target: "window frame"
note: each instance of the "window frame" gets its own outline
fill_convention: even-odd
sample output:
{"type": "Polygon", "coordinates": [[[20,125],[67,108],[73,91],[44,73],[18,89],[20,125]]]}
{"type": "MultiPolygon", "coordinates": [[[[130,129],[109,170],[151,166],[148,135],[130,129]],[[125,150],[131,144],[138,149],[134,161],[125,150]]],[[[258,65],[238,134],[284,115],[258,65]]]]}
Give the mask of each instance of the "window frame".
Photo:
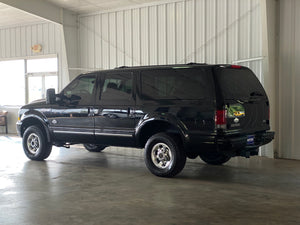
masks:
{"type": "MultiPolygon", "coordinates": [[[[201,68],[201,67],[188,67],[179,68],[181,67],[177,68],[154,68],[142,70],[140,72],[139,79],[140,86],[139,90],[139,94],[141,99],[141,101],[151,102],[160,101],[181,101],[183,100],[196,101],[208,99],[215,99],[215,87],[214,83],[213,72],[210,73],[212,74],[205,74],[205,76],[209,79],[205,80],[208,82],[206,86],[210,86],[211,88],[206,90],[210,92],[210,95],[198,98],[171,98],[165,97],[167,98],[162,97],[152,98],[144,94],[143,88],[144,82],[143,77],[148,76],[150,75],[148,74],[143,74],[146,73],[155,73],[155,71],[165,71],[164,75],[168,73],[168,71],[177,70],[179,71],[184,69],[197,70],[202,70],[200,69],[207,70],[207,71],[203,71],[203,73],[209,73],[206,67],[201,68]]],[[[166,77],[168,76],[167,74],[166,77]]]]}
{"type": "Polygon", "coordinates": [[[45,84],[45,77],[48,76],[56,76],[57,78],[57,85],[56,89],[58,92],[59,88],[59,82],[58,63],[57,64],[56,72],[27,72],[27,62],[28,60],[43,59],[56,58],[57,62],[58,62],[58,56],[56,55],[44,55],[42,56],[36,57],[32,57],[24,58],[25,70],[25,104],[28,104],[29,102],[29,91],[30,93],[29,86],[29,81],[28,81],[30,77],[42,77],[42,97],[40,98],[45,98],[46,91],[45,84]]]}
{"type": "Polygon", "coordinates": [[[25,81],[26,103],[27,105],[30,101],[29,100],[30,93],[29,84],[29,78],[32,77],[41,77],[42,79],[42,97],[40,98],[45,98],[46,90],[45,80],[47,76],[48,77],[55,76],[57,79],[57,85],[56,90],[58,90],[58,76],[57,72],[39,72],[35,73],[29,73],[25,74],[25,81]]]}
{"type": "Polygon", "coordinates": [[[98,73],[89,73],[91,74],[86,74],[77,76],[77,77],[68,84],[60,93],[60,95],[64,95],[64,91],[70,86],[77,80],[82,79],[80,78],[90,77],[94,76],[95,78],[95,84],[92,94],[91,92],[92,97],[92,101],[90,103],[86,104],[76,104],[79,106],[87,106],[94,105],[95,103],[95,101],[96,97],[95,97],[98,92],[98,73]]]}
{"type": "Polygon", "coordinates": [[[96,99],[96,103],[102,105],[122,105],[126,104],[130,105],[135,104],[136,88],[136,76],[133,71],[113,71],[109,72],[105,71],[107,72],[100,72],[98,75],[98,90],[96,95],[97,95],[96,99]],[[130,98],[126,99],[125,98],[123,99],[102,99],[102,89],[103,91],[105,81],[108,76],[120,75],[122,74],[126,74],[131,76],[131,82],[132,86],[130,98]]]}
{"type": "Polygon", "coordinates": [[[20,104],[6,104],[0,105],[0,106],[9,107],[16,107],[18,108],[23,105],[29,103],[29,92],[28,77],[35,76],[40,76],[42,77],[42,81],[43,95],[45,95],[45,84],[44,80],[43,75],[50,76],[57,76],[57,90],[58,92],[61,88],[61,79],[59,70],[60,66],[59,62],[59,58],[57,54],[50,54],[46,55],[30,56],[24,57],[6,58],[0,59],[0,62],[22,60],[24,65],[23,72],[22,77],[23,75],[24,81],[24,91],[20,97],[20,99],[22,95],[24,103],[20,104]],[[57,61],[57,65],[56,72],[38,72],[28,73],[27,70],[27,60],[42,59],[48,59],[51,58],[55,58],[57,61]]]}

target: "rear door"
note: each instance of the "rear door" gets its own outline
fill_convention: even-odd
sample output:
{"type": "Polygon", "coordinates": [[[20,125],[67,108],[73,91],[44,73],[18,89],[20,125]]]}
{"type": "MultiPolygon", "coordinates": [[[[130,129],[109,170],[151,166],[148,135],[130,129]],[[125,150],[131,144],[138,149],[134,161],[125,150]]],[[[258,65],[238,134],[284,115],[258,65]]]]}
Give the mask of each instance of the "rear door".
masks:
{"type": "Polygon", "coordinates": [[[251,133],[259,131],[268,130],[269,128],[269,102],[267,96],[263,87],[253,72],[249,68],[236,66],[222,67],[219,66],[215,68],[215,74],[221,97],[222,103],[227,111],[227,129],[232,132],[236,131],[240,133],[251,133]]]}
{"type": "Polygon", "coordinates": [[[153,69],[145,70],[141,72],[141,99],[143,100],[136,105],[137,112],[147,112],[154,113],[158,118],[162,118],[166,117],[175,119],[178,124],[182,124],[189,133],[191,139],[200,135],[206,135],[214,131],[215,96],[215,91],[212,68],[208,66],[191,67],[188,66],[184,67],[180,67],[153,69]]]}
{"type": "Polygon", "coordinates": [[[95,137],[97,143],[108,145],[134,146],[135,118],[135,104],[134,77],[132,72],[122,71],[114,71],[110,72],[101,72],[99,82],[101,87],[98,92],[94,111],[95,125],[95,137]]]}

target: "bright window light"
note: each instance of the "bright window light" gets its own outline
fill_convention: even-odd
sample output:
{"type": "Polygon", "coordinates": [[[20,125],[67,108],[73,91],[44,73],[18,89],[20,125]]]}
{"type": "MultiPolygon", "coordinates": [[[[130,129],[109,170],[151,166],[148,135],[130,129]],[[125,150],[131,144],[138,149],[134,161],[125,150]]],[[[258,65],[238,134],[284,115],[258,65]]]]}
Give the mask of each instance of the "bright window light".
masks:
{"type": "Polygon", "coordinates": [[[54,88],[57,93],[58,81],[58,80],[57,76],[46,76],[45,79],[45,90],[49,89],[50,88],[54,88]]]}
{"type": "Polygon", "coordinates": [[[23,105],[25,102],[25,71],[24,60],[13,60],[9,61],[0,61],[0,80],[1,78],[0,87],[0,105],[23,105]]]}
{"type": "Polygon", "coordinates": [[[31,59],[27,60],[27,73],[45,72],[57,72],[58,65],[57,62],[57,58],[44,58],[42,59],[31,59]]]}
{"type": "Polygon", "coordinates": [[[41,99],[43,97],[42,82],[42,77],[29,77],[28,80],[29,98],[29,102],[31,102],[35,100],[41,99]]]}

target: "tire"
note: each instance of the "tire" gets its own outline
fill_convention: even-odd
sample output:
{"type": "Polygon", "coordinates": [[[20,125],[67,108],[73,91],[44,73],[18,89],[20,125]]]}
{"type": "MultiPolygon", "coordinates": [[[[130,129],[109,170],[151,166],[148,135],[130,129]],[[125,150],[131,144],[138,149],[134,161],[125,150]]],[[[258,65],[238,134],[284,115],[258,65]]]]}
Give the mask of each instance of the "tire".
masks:
{"type": "Polygon", "coordinates": [[[88,150],[90,152],[100,152],[104,150],[107,146],[102,145],[90,144],[83,144],[86,150],[88,150]]]}
{"type": "Polygon", "coordinates": [[[202,160],[208,164],[215,165],[221,165],[225,163],[231,159],[231,156],[226,155],[223,153],[217,150],[208,150],[199,154],[199,156],[202,160]]]}
{"type": "Polygon", "coordinates": [[[26,129],[24,133],[22,142],[24,151],[26,156],[30,159],[32,160],[41,161],[47,158],[51,153],[52,148],[52,144],[47,142],[47,141],[46,137],[44,133],[39,127],[35,126],[31,126],[26,129]]]}
{"type": "Polygon", "coordinates": [[[170,136],[165,133],[157,133],[149,138],[145,146],[145,163],[150,172],[157,176],[162,177],[172,177],[176,175],[181,172],[185,165],[186,161],[186,155],[183,149],[179,143],[175,141],[176,139],[170,136]]]}

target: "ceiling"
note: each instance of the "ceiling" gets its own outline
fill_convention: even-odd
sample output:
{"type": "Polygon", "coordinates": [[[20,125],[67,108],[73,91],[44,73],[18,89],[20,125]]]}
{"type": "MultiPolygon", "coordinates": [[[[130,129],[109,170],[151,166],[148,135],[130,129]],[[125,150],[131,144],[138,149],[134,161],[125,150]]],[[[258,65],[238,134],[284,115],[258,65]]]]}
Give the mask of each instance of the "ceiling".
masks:
{"type": "Polygon", "coordinates": [[[90,13],[92,12],[109,10],[117,8],[121,8],[133,6],[150,3],[153,2],[157,2],[157,0],[156,1],[152,0],[46,0],[56,5],[70,10],[76,12],[80,14],[90,13]]]}
{"type": "Polygon", "coordinates": [[[38,17],[34,16],[33,15],[17,9],[10,6],[8,6],[2,3],[0,3],[0,27],[13,26],[19,25],[22,24],[26,24],[35,23],[43,20],[38,17]]]}
{"type": "MultiPolygon", "coordinates": [[[[157,2],[157,0],[43,0],[55,5],[75,12],[79,14],[85,14],[100,11],[112,10],[118,8],[124,8],[129,7],[146,4],[153,2],[157,2]]],[[[0,27],[15,26],[25,24],[36,23],[44,20],[43,19],[10,6],[4,4],[0,2],[0,27]]]]}

